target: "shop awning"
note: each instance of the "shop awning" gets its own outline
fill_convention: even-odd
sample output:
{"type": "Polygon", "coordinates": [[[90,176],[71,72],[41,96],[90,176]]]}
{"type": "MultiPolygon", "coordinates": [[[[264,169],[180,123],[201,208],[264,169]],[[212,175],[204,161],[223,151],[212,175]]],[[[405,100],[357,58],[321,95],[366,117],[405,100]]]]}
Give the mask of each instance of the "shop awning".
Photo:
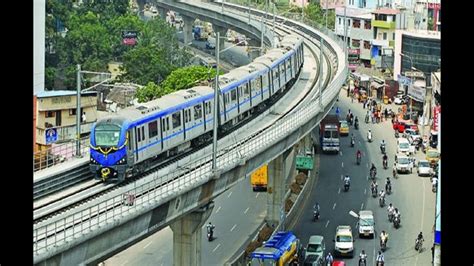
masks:
{"type": "Polygon", "coordinates": [[[384,86],[384,84],[381,84],[377,82],[373,81],[372,83],[371,81],[370,87],[375,87],[376,89],[383,88],[384,86]]]}

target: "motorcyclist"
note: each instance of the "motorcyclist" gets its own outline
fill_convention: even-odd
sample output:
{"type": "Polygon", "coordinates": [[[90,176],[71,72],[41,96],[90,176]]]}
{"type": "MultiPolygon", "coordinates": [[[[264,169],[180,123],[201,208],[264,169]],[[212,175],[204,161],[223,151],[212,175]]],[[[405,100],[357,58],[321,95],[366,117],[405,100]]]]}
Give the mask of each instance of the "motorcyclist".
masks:
{"type": "Polygon", "coordinates": [[[367,138],[370,142],[372,139],[372,133],[370,129],[369,129],[367,133],[367,138]]]}
{"type": "Polygon", "coordinates": [[[349,187],[350,185],[350,178],[347,174],[344,178],[344,187],[347,187],[345,186],[349,187]]]}
{"type": "Polygon", "coordinates": [[[382,198],[386,197],[385,196],[385,191],[382,189],[379,193],[379,197],[382,198]]]}
{"type": "Polygon", "coordinates": [[[378,185],[376,181],[377,180],[372,180],[371,185],[371,190],[373,194],[374,192],[372,191],[375,191],[376,194],[378,186],[378,185]]]}
{"type": "Polygon", "coordinates": [[[355,138],[353,133],[352,132],[351,139],[351,146],[354,146],[355,142],[355,138]]]}
{"type": "Polygon", "coordinates": [[[423,232],[420,232],[417,237],[416,239],[415,246],[415,248],[417,244],[421,241],[421,245],[423,243],[424,239],[422,233],[423,232]]]}
{"type": "Polygon", "coordinates": [[[393,205],[392,204],[391,202],[387,208],[389,218],[390,220],[390,218],[394,213],[394,209],[395,209],[393,205]]]}
{"type": "Polygon", "coordinates": [[[373,162],[372,165],[370,169],[370,173],[372,173],[372,170],[374,172],[374,176],[376,176],[377,172],[377,168],[375,166],[373,162]]]}
{"type": "Polygon", "coordinates": [[[397,219],[399,220],[400,223],[400,216],[401,216],[399,211],[398,208],[395,208],[393,216],[394,216],[394,220],[397,219]]]}
{"type": "Polygon", "coordinates": [[[210,223],[212,222],[209,222],[207,226],[206,224],[207,230],[207,232],[209,236],[208,235],[209,240],[213,238],[213,231],[215,227],[215,226],[210,223]]]}
{"type": "Polygon", "coordinates": [[[355,125],[357,128],[358,125],[358,121],[359,123],[357,115],[354,120],[355,125]]]}
{"type": "Polygon", "coordinates": [[[319,218],[320,212],[320,207],[318,203],[317,201],[313,207],[314,215],[319,218]]]}
{"type": "Polygon", "coordinates": [[[380,148],[382,152],[384,152],[386,144],[384,140],[382,140],[380,144],[380,148]]]}
{"type": "Polygon", "coordinates": [[[365,250],[362,250],[359,256],[359,264],[363,261],[366,265],[367,253],[366,255],[365,250]]]}
{"type": "Polygon", "coordinates": [[[381,263],[383,266],[384,262],[384,256],[381,250],[380,252],[379,250],[376,261],[377,263],[381,263]]]}
{"type": "Polygon", "coordinates": [[[383,158],[383,163],[385,169],[388,165],[388,157],[386,153],[384,153],[383,158]]]}
{"type": "Polygon", "coordinates": [[[435,176],[433,176],[432,181],[431,179],[432,183],[433,189],[436,188],[437,188],[438,178],[435,176]]]}
{"type": "Polygon", "coordinates": [[[385,244],[385,246],[388,240],[388,235],[383,229],[380,235],[380,244],[382,247],[382,244],[385,244]]]}
{"type": "Polygon", "coordinates": [[[391,182],[390,177],[387,177],[386,179],[385,188],[388,193],[389,190],[391,190],[391,182]],[[390,186],[390,189],[389,188],[390,186]]]}
{"type": "Polygon", "coordinates": [[[361,151],[359,150],[357,150],[356,155],[356,159],[361,159],[362,155],[361,151]]]}
{"type": "Polygon", "coordinates": [[[332,265],[333,259],[333,257],[330,252],[329,252],[326,257],[326,263],[330,265],[332,265]]]}

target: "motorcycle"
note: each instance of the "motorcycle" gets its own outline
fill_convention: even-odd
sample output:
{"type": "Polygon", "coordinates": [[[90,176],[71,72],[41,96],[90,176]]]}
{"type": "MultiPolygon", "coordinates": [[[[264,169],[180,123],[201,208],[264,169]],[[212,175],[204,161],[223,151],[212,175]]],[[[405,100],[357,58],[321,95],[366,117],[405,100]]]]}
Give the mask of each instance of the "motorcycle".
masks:
{"type": "Polygon", "coordinates": [[[347,192],[348,191],[350,186],[350,182],[349,181],[345,181],[344,184],[344,191],[347,192]]]}
{"type": "Polygon", "coordinates": [[[382,155],[383,154],[385,154],[385,145],[381,145],[380,147],[382,155]]]}
{"type": "Polygon", "coordinates": [[[354,147],[355,143],[355,142],[354,138],[351,138],[351,147],[354,147]]]}
{"type": "Polygon", "coordinates": [[[388,215],[389,222],[393,222],[394,214],[389,212],[388,215]]]}
{"type": "Polygon", "coordinates": [[[391,194],[391,190],[392,188],[391,184],[388,184],[388,182],[385,186],[385,187],[387,194],[391,194]]]}
{"type": "Polygon", "coordinates": [[[207,237],[209,242],[213,241],[213,227],[208,227],[207,230],[207,237]]]}
{"type": "Polygon", "coordinates": [[[369,133],[368,132],[367,137],[368,142],[372,142],[372,135],[373,134],[369,133]]]}
{"type": "Polygon", "coordinates": [[[359,128],[358,120],[355,120],[354,124],[354,128],[357,129],[359,128]]]}
{"type": "Polygon", "coordinates": [[[360,255],[359,258],[359,266],[366,266],[367,264],[366,259],[367,255],[363,256],[360,255]]]}
{"type": "Polygon", "coordinates": [[[432,192],[436,193],[437,191],[437,181],[436,183],[432,184],[432,192]]]}
{"type": "Polygon", "coordinates": [[[388,167],[388,163],[386,159],[383,160],[383,165],[384,169],[387,169],[388,167]]]}
{"type": "Polygon", "coordinates": [[[377,262],[376,266],[384,266],[384,262],[378,261],[380,262],[377,262]]]}
{"type": "Polygon", "coordinates": [[[421,253],[422,249],[423,240],[422,239],[420,240],[416,239],[415,248],[415,250],[421,253]]]}
{"type": "Polygon", "coordinates": [[[384,207],[385,203],[385,197],[380,197],[379,199],[379,203],[380,207],[384,207]]]}
{"type": "Polygon", "coordinates": [[[313,213],[313,221],[317,221],[319,219],[320,215],[318,211],[314,210],[313,213]]]}
{"type": "Polygon", "coordinates": [[[399,228],[400,224],[400,217],[395,217],[394,215],[393,223],[395,228],[399,228]]]}
{"type": "Polygon", "coordinates": [[[365,123],[368,124],[369,122],[369,117],[368,113],[365,117],[365,123]]]}
{"type": "Polygon", "coordinates": [[[376,187],[372,187],[371,189],[372,193],[372,197],[376,198],[377,196],[377,188],[376,187]]]}
{"type": "Polygon", "coordinates": [[[361,161],[361,156],[359,155],[357,155],[357,160],[356,158],[357,165],[360,165],[361,161]]]}
{"type": "Polygon", "coordinates": [[[399,134],[398,130],[395,130],[395,138],[399,138],[399,134]]]}
{"type": "Polygon", "coordinates": [[[376,171],[374,170],[370,170],[370,177],[373,179],[375,179],[376,175],[376,171]]]}
{"type": "Polygon", "coordinates": [[[382,251],[384,252],[386,249],[386,245],[387,239],[382,240],[381,238],[380,242],[380,246],[382,251]]]}

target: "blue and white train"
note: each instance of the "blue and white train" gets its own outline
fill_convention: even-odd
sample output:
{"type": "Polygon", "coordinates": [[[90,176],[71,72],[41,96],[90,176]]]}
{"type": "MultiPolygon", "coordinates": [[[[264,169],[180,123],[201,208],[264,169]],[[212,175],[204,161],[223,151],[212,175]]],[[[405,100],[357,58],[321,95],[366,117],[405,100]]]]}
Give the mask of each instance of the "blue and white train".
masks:
{"type": "MultiPolygon", "coordinates": [[[[121,182],[127,177],[145,171],[157,161],[188,150],[212,139],[213,123],[213,107],[214,91],[212,87],[206,86],[199,86],[184,90],[178,91],[149,102],[126,108],[108,117],[99,120],[92,127],[90,138],[90,171],[94,173],[96,179],[121,182]]],[[[218,110],[218,131],[223,132],[230,129],[250,116],[255,110],[262,109],[265,105],[270,104],[276,95],[291,87],[300,71],[304,62],[303,49],[303,42],[301,38],[293,35],[288,35],[281,40],[278,48],[271,49],[264,55],[255,59],[252,63],[232,70],[228,73],[219,77],[220,92],[218,110]]]]}

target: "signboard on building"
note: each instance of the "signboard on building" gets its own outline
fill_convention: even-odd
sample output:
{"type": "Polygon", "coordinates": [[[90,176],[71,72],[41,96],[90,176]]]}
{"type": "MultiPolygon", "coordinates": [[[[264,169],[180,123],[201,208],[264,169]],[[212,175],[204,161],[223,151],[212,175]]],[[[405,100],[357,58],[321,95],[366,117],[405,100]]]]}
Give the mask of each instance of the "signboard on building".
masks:
{"type": "Polygon", "coordinates": [[[126,45],[132,46],[136,44],[137,32],[138,31],[131,31],[126,30],[122,31],[122,42],[125,46],[126,45]]]}
{"type": "Polygon", "coordinates": [[[354,70],[360,65],[360,49],[348,49],[348,65],[349,69],[354,70]]]}
{"type": "Polygon", "coordinates": [[[398,82],[403,85],[405,86],[409,86],[411,83],[411,79],[407,77],[403,76],[399,74],[398,75],[398,82]]]}
{"type": "Polygon", "coordinates": [[[433,121],[432,130],[434,131],[438,131],[438,117],[440,114],[441,107],[439,106],[435,106],[433,109],[433,121]]]}
{"type": "Polygon", "coordinates": [[[419,102],[424,102],[425,100],[426,90],[424,87],[418,86],[413,85],[408,87],[408,96],[414,100],[418,101],[419,102]]]}
{"type": "Polygon", "coordinates": [[[57,129],[55,128],[48,128],[45,132],[46,145],[47,144],[53,143],[57,141],[57,129]]]}

